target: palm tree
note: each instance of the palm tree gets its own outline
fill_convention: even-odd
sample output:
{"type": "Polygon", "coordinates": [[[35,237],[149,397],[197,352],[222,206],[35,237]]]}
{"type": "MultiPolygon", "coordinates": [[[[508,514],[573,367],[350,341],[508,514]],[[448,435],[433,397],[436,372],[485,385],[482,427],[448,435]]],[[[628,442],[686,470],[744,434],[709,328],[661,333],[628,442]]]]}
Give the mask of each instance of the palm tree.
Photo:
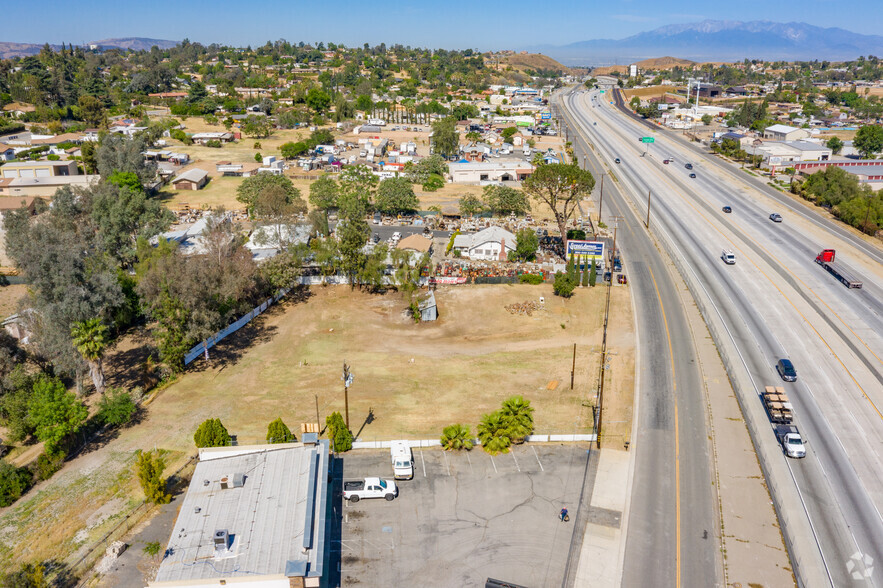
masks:
{"type": "Polygon", "coordinates": [[[509,435],[513,443],[523,443],[525,437],[533,432],[533,421],[532,414],[534,409],[530,405],[530,401],[525,399],[521,396],[513,396],[503,402],[500,413],[508,428],[509,435]]]}
{"type": "Polygon", "coordinates": [[[102,358],[107,346],[107,327],[102,323],[100,318],[95,318],[74,323],[71,330],[71,336],[75,347],[89,365],[91,378],[97,391],[103,394],[105,389],[105,377],[103,371],[102,358]]]}
{"type": "Polygon", "coordinates": [[[485,451],[492,455],[508,452],[511,441],[508,423],[499,410],[492,413],[484,415],[478,427],[478,437],[485,451]]]}
{"type": "Polygon", "coordinates": [[[470,450],[473,446],[473,442],[470,435],[469,427],[461,424],[455,424],[444,428],[441,438],[441,443],[444,450],[459,450],[463,449],[470,450]]]}

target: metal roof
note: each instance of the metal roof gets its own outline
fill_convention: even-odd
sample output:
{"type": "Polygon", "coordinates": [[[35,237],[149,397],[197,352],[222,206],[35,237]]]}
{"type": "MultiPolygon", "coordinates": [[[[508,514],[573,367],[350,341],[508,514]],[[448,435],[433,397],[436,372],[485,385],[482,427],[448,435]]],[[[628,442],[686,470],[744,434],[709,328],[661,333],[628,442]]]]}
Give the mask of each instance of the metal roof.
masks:
{"type": "Polygon", "coordinates": [[[274,576],[322,576],[326,553],[326,513],[328,506],[328,441],[323,439],[318,445],[289,444],[228,447],[200,451],[200,457],[174,527],[165,558],[151,587],[169,586],[223,578],[274,576]],[[216,547],[214,539],[217,531],[227,531],[226,549],[216,547]],[[236,486],[237,474],[244,474],[241,487],[236,486]],[[228,489],[222,489],[221,479],[227,477],[228,489]]]}

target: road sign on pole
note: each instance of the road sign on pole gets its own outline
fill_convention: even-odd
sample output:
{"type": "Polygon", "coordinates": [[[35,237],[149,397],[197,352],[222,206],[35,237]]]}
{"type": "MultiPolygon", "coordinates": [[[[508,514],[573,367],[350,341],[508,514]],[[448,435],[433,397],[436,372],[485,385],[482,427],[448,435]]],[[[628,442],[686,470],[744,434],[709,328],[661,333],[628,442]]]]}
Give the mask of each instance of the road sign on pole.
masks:
{"type": "Polygon", "coordinates": [[[646,143],[653,143],[655,142],[655,138],[651,137],[642,137],[641,140],[641,142],[646,143]]]}

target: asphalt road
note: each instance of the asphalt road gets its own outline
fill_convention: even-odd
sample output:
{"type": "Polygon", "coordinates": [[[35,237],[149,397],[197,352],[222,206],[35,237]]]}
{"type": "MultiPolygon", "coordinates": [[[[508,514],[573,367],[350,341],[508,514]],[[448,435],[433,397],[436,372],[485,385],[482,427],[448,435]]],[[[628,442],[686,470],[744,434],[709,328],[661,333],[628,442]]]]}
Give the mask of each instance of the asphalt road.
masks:
{"type": "MultiPolygon", "coordinates": [[[[725,326],[729,345],[737,349],[741,365],[730,367],[732,379],[746,378],[750,386],[736,386],[744,405],[757,412],[757,390],[768,384],[785,385],[795,408],[799,428],[810,441],[807,459],[796,461],[782,458],[787,467],[764,468],[769,478],[771,470],[786,471],[790,479],[767,480],[783,505],[801,507],[810,521],[811,537],[795,537],[795,529],[783,528],[794,558],[796,544],[806,556],[808,540],[821,553],[821,577],[800,577],[802,582],[838,585],[877,585],[880,575],[872,573],[864,556],[883,562],[883,523],[879,511],[883,498],[883,332],[883,280],[880,251],[857,236],[767,188],[758,189],[757,180],[703,154],[664,133],[657,132],[647,154],[636,138],[652,131],[617,112],[610,104],[583,92],[570,100],[572,110],[636,207],[645,208],[647,191],[652,192],[651,223],[701,289],[700,295],[725,326]],[[862,290],[848,290],[813,262],[816,252],[825,247],[836,247],[838,255],[865,284],[862,290]],[[798,368],[799,382],[783,384],[772,367],[779,357],[790,357],[798,368]],[[719,260],[723,248],[735,251],[738,264],[727,267],[719,260]],[[783,224],[769,222],[769,213],[778,211],[786,218],[783,224]],[[723,205],[733,206],[733,214],[723,214],[723,205]],[[693,163],[694,179],[683,164],[693,163]],[[673,156],[676,162],[666,165],[661,160],[673,156]]],[[[769,448],[777,444],[769,425],[757,427],[754,442],[769,448]]]]}
{"type": "MultiPolygon", "coordinates": [[[[724,582],[717,534],[716,497],[712,481],[711,461],[702,384],[695,360],[692,336],[670,271],[643,227],[641,220],[627,204],[617,185],[608,178],[604,184],[604,222],[613,227],[613,217],[618,217],[618,240],[627,266],[637,312],[639,373],[635,479],[630,501],[622,585],[718,586],[724,582]]],[[[580,161],[599,178],[606,168],[577,137],[570,137],[580,161]]],[[[586,122],[573,117],[570,125],[579,124],[585,130],[586,122]]],[[[574,105],[570,104],[571,117],[580,115],[574,105]]]]}

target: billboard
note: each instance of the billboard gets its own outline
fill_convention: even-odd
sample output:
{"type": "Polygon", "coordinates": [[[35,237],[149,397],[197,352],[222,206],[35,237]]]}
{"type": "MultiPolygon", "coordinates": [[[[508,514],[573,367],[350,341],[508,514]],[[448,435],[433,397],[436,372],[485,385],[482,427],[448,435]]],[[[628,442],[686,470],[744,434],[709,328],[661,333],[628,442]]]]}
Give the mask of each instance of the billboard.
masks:
{"type": "Polygon", "coordinates": [[[550,112],[545,112],[541,113],[541,119],[544,120],[549,120],[553,117],[552,116],[550,112]]]}
{"type": "Polygon", "coordinates": [[[576,240],[567,240],[567,256],[573,255],[598,257],[603,256],[604,246],[603,242],[576,240]]]}

